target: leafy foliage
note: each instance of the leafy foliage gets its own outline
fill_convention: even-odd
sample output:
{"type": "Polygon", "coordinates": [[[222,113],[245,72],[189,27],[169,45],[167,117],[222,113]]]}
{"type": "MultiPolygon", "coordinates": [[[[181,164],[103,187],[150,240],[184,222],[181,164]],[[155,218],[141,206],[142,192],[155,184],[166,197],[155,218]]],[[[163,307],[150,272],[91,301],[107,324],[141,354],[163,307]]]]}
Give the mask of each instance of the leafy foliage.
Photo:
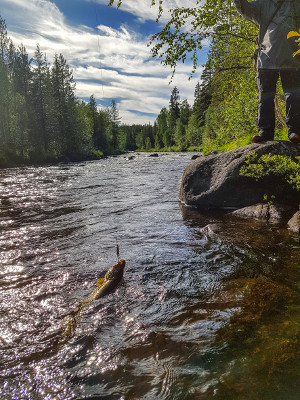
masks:
{"type": "MultiPolygon", "coordinates": [[[[153,56],[161,58],[162,62],[172,68],[174,73],[178,62],[183,62],[190,58],[193,62],[193,73],[198,65],[197,58],[205,38],[210,40],[208,58],[199,81],[196,85],[195,92],[195,100],[188,121],[184,125],[184,133],[182,126],[176,125],[176,139],[174,135],[174,117],[160,135],[165,138],[164,145],[169,146],[175,143],[177,147],[181,136],[181,148],[201,147],[205,153],[215,149],[228,151],[236,147],[249,144],[253,135],[257,133],[257,114],[258,100],[255,73],[252,67],[252,55],[255,49],[258,26],[240,17],[230,1],[207,0],[204,2],[197,1],[194,8],[175,8],[169,11],[169,20],[162,31],[153,36],[151,42],[153,56]]],[[[284,121],[284,99],[282,88],[278,86],[276,101],[276,127],[275,138],[284,139],[287,135],[287,128],[284,121]]],[[[153,0],[152,4],[160,4],[160,10],[158,16],[159,21],[163,11],[163,1],[157,2],[153,0]]]]}
{"type": "Polygon", "coordinates": [[[255,152],[249,152],[245,160],[245,164],[240,171],[240,175],[260,179],[267,176],[274,175],[280,177],[298,191],[300,191],[300,163],[299,156],[294,162],[291,157],[285,156],[276,155],[268,154],[263,155],[259,158],[255,152]]]}
{"type": "MultiPolygon", "coordinates": [[[[251,23],[245,21],[239,17],[237,12],[233,5],[231,0],[195,0],[195,7],[182,7],[172,8],[169,12],[169,19],[160,32],[154,34],[150,41],[152,56],[160,58],[163,64],[170,66],[174,74],[178,62],[184,62],[188,59],[192,61],[192,73],[195,72],[198,66],[198,56],[200,51],[208,39],[212,39],[218,42],[225,42],[231,37],[239,38],[250,42],[255,43],[256,34],[252,35],[245,27],[251,23]]],[[[164,0],[152,0],[151,5],[158,5],[158,11],[157,22],[159,22],[163,13],[164,0]]],[[[110,0],[109,5],[117,4],[117,7],[121,7],[122,1],[118,0],[110,0]]]]}

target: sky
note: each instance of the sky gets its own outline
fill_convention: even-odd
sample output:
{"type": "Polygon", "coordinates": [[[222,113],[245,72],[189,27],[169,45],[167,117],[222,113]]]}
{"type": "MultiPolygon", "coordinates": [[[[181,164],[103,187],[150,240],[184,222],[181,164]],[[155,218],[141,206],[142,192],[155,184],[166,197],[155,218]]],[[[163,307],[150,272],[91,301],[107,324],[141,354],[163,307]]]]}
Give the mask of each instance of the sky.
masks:
{"type": "MultiPolygon", "coordinates": [[[[8,34],[16,46],[23,43],[30,57],[32,57],[38,43],[51,64],[55,53],[62,53],[72,71],[76,84],[76,96],[87,101],[93,93],[99,108],[111,105],[112,98],[116,101],[122,124],[146,124],[155,120],[162,107],[168,107],[171,92],[175,85],[179,90],[181,100],[187,99],[192,106],[195,86],[200,77],[202,68],[198,69],[191,80],[188,79],[192,70],[191,63],[179,64],[172,82],[170,83],[172,72],[170,68],[162,65],[158,59],[153,59],[147,44],[152,34],[158,32],[162,25],[156,24],[157,7],[151,7],[151,0],[124,0],[120,9],[107,6],[109,0],[0,0],[0,15],[6,22],[8,34]]],[[[181,6],[195,6],[195,0],[165,0],[165,10],[161,24],[168,19],[168,9],[181,6]]],[[[205,62],[206,54],[205,49],[199,58],[200,64],[205,62]]]]}

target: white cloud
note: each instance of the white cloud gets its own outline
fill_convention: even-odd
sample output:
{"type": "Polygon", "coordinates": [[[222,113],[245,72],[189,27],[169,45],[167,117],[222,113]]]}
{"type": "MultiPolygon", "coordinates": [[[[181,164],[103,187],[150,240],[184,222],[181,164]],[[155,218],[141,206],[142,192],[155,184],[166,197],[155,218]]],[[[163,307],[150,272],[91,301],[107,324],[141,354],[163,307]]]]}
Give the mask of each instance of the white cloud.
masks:
{"type": "Polygon", "coordinates": [[[2,4],[1,8],[8,17],[13,18],[16,27],[18,26],[29,32],[34,32],[38,33],[42,31],[43,33],[51,32],[53,35],[58,27],[64,24],[64,17],[55,4],[48,0],[1,0],[0,4],[2,4]]]}
{"type": "MultiPolygon", "coordinates": [[[[141,21],[150,20],[155,21],[158,15],[158,0],[154,6],[151,6],[152,0],[123,0],[121,7],[121,10],[128,12],[138,17],[141,21]]],[[[168,20],[168,14],[171,9],[175,8],[184,7],[188,7],[192,8],[196,6],[196,0],[163,0],[163,9],[164,11],[161,18],[161,21],[164,22],[168,20]]],[[[100,4],[108,4],[109,0],[86,0],[84,1],[92,2],[100,4]]],[[[115,0],[114,7],[117,7],[118,0],[115,0]]]]}
{"type": "MultiPolygon", "coordinates": [[[[62,53],[72,69],[76,84],[76,96],[88,98],[92,93],[101,104],[114,98],[118,100],[118,106],[123,123],[136,123],[143,120],[146,124],[149,120],[149,116],[142,117],[139,113],[151,113],[158,114],[162,106],[167,106],[172,88],[176,85],[180,92],[181,98],[187,98],[192,104],[196,78],[188,82],[188,77],[191,71],[191,66],[183,64],[178,65],[177,72],[171,85],[169,87],[170,69],[165,67],[158,61],[151,58],[150,51],[147,45],[147,39],[123,24],[117,29],[101,24],[94,29],[82,25],[74,27],[67,24],[64,16],[55,4],[49,0],[0,0],[0,9],[6,11],[1,16],[6,19],[9,17],[8,32],[13,41],[18,46],[22,41],[31,57],[38,42],[42,51],[47,54],[48,60],[51,61],[55,53],[62,53]],[[137,110],[137,114],[130,110],[137,110]]],[[[140,18],[143,14],[149,16],[148,9],[151,0],[124,0],[128,11],[132,12],[140,18]]],[[[174,5],[191,3],[191,0],[181,1],[169,1],[169,6],[174,5]]],[[[96,2],[107,4],[108,0],[95,0],[96,2]]]]}

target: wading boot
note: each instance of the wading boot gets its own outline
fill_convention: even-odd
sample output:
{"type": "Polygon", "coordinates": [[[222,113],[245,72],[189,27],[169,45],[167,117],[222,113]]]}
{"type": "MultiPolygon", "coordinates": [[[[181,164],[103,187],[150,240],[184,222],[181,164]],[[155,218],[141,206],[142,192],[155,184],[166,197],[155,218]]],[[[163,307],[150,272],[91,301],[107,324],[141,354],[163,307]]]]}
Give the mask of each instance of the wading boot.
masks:
{"type": "Polygon", "coordinates": [[[298,145],[296,144],[300,144],[300,135],[296,134],[297,133],[293,133],[289,135],[289,141],[292,143],[298,145]]]}
{"type": "Polygon", "coordinates": [[[259,135],[254,135],[252,138],[252,143],[262,143],[267,141],[271,141],[274,140],[274,136],[272,135],[261,134],[259,135]]]}

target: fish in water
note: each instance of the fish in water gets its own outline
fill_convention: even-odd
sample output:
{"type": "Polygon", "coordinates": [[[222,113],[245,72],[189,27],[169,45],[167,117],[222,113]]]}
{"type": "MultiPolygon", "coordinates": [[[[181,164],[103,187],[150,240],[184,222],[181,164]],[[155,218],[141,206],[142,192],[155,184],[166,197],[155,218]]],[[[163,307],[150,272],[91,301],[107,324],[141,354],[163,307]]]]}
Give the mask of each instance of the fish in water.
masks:
{"type": "Polygon", "coordinates": [[[117,264],[113,265],[108,271],[103,278],[98,279],[96,283],[97,288],[85,299],[81,303],[82,306],[92,301],[111,293],[119,284],[123,278],[123,274],[125,265],[125,260],[120,260],[117,264]]]}
{"type": "Polygon", "coordinates": [[[105,296],[111,293],[115,290],[122,280],[125,266],[125,261],[123,259],[119,261],[108,270],[104,277],[97,280],[96,284],[96,288],[88,297],[81,301],[79,305],[76,309],[72,314],[72,317],[68,317],[63,320],[62,324],[62,328],[64,332],[67,336],[71,335],[72,331],[74,331],[76,327],[76,319],[86,305],[97,299],[105,296]]]}

